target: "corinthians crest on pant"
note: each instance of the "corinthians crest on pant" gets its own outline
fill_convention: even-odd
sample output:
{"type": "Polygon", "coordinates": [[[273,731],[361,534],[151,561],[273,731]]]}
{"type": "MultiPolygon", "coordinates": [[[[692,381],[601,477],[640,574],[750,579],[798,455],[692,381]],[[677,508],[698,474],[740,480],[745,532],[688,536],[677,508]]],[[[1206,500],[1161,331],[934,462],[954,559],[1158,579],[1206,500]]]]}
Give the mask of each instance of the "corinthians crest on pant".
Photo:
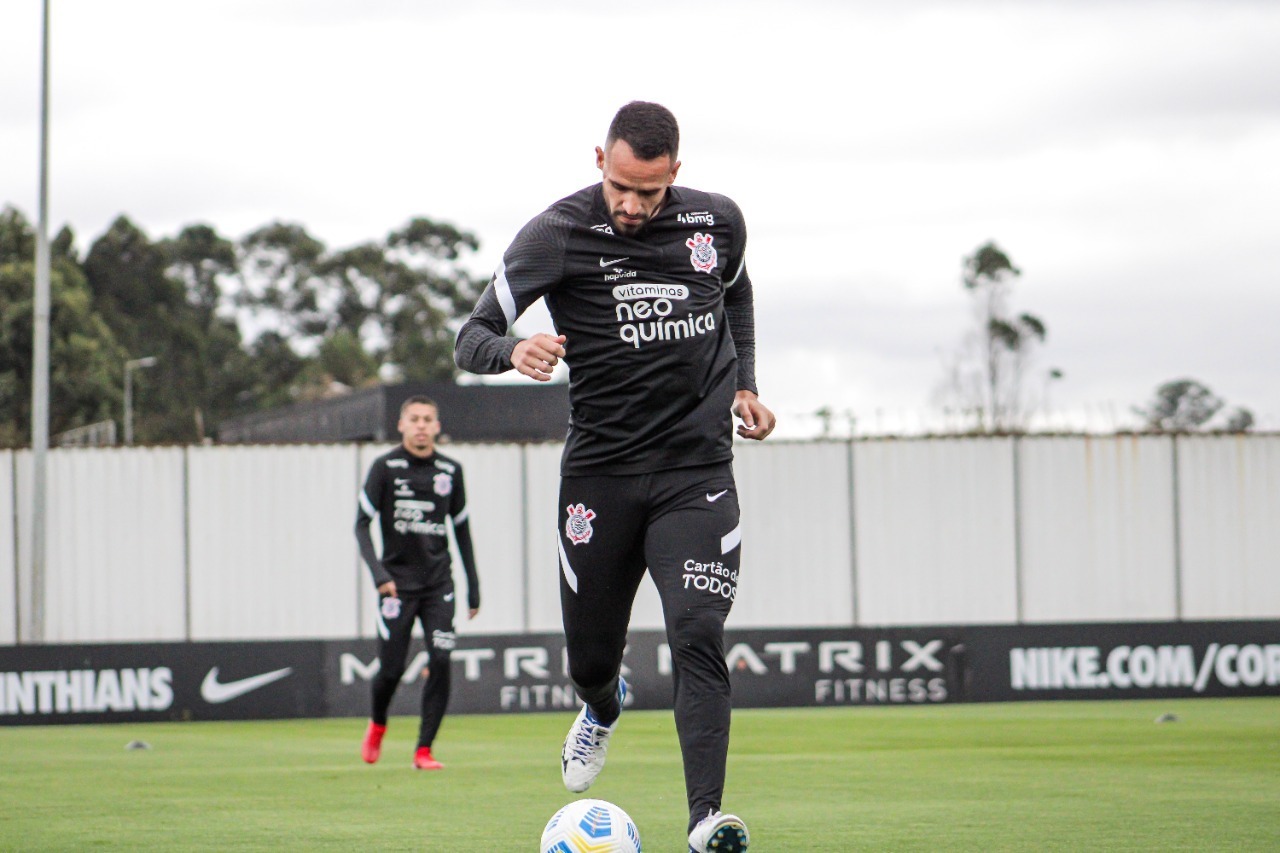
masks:
{"type": "Polygon", "coordinates": [[[597,515],[594,511],[585,507],[582,503],[566,507],[568,515],[565,526],[565,532],[568,539],[575,545],[589,542],[593,533],[591,522],[597,515]]]}

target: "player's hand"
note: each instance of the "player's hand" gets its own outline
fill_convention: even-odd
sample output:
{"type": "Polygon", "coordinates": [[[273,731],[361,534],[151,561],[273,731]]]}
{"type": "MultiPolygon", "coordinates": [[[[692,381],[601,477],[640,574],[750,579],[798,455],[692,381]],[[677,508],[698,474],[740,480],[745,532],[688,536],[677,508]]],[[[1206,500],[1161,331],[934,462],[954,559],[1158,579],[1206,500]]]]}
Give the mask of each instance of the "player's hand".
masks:
{"type": "Polygon", "coordinates": [[[473,620],[478,615],[479,609],[478,607],[476,608],[470,608],[468,612],[468,619],[473,620]]]}
{"type": "Polygon", "coordinates": [[[743,422],[737,426],[737,434],[745,439],[762,440],[772,432],[776,423],[773,413],[758,400],[756,394],[745,390],[741,390],[736,393],[732,411],[743,422]]]}
{"type": "Polygon", "coordinates": [[[380,595],[393,598],[397,597],[397,588],[394,581],[388,581],[378,586],[377,590],[380,595]]]}
{"type": "Polygon", "coordinates": [[[566,335],[552,336],[545,333],[538,333],[532,337],[518,342],[511,355],[511,363],[518,372],[539,381],[547,381],[551,379],[552,370],[565,355],[566,335]]]}

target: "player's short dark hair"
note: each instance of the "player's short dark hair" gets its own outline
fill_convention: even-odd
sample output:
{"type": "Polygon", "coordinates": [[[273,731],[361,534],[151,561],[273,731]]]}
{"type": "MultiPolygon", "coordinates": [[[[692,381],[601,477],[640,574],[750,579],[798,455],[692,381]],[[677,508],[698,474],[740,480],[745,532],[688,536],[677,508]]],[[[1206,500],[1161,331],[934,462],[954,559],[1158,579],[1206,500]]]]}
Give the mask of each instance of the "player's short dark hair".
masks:
{"type": "Polygon", "coordinates": [[[431,398],[424,395],[414,395],[407,398],[402,404],[400,408],[400,415],[403,416],[409,406],[417,404],[429,405],[435,408],[439,411],[439,405],[431,398]]]}
{"type": "Polygon", "coordinates": [[[626,141],[640,160],[654,160],[667,154],[673,162],[678,158],[679,130],[677,120],[671,111],[658,103],[633,101],[620,108],[611,122],[606,139],[606,149],[610,148],[619,139],[626,141]]]}

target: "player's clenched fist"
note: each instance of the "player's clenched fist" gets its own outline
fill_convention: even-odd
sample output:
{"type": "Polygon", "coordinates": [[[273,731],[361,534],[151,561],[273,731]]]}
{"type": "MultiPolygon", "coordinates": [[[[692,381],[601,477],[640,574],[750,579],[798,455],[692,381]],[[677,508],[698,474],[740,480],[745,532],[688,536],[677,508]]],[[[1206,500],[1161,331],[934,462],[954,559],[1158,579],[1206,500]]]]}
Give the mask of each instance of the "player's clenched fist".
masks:
{"type": "Polygon", "coordinates": [[[511,353],[511,363],[519,373],[540,381],[549,381],[554,367],[565,354],[564,344],[566,340],[565,335],[553,336],[544,333],[539,333],[530,338],[520,341],[511,353]]]}

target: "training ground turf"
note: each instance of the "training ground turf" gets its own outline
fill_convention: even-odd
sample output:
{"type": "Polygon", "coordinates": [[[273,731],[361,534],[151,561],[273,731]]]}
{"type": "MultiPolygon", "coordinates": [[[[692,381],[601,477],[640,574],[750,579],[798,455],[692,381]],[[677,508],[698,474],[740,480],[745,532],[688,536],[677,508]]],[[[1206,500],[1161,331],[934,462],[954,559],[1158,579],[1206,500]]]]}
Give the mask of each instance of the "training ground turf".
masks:
{"type": "MultiPolygon", "coordinates": [[[[1280,699],[1200,699],[737,711],[735,718],[725,807],[747,819],[755,853],[874,850],[1280,850],[1280,699]],[[1177,715],[1176,722],[1155,723],[1165,712],[1177,715]]],[[[558,749],[574,714],[565,712],[522,716],[448,716],[436,746],[444,771],[422,772],[411,769],[416,720],[393,718],[379,764],[367,766],[359,759],[362,719],[0,728],[0,850],[323,850],[534,851],[546,818],[572,798],[559,783],[558,749]],[[125,750],[132,740],[144,740],[151,749],[125,750]]],[[[670,712],[627,712],[610,748],[609,765],[588,795],[617,802],[636,820],[646,852],[684,851],[685,804],[678,751],[670,712]]]]}

